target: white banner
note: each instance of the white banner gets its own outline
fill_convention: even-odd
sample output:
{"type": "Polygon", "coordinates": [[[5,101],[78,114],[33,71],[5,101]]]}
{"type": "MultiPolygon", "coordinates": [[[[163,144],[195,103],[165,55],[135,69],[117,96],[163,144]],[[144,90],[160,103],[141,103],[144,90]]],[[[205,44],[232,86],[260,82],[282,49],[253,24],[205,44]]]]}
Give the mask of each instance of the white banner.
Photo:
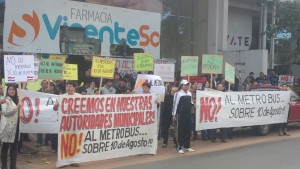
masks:
{"type": "Polygon", "coordinates": [[[146,94],[148,95],[111,95],[89,96],[72,96],[60,95],[59,100],[60,105],[59,110],[60,119],[59,120],[60,127],[59,138],[58,158],[57,167],[74,163],[78,163],[115,158],[141,154],[156,154],[157,148],[157,107],[155,103],[156,95],[146,94]]]}
{"type": "Polygon", "coordinates": [[[292,86],[293,84],[294,86],[294,76],[283,75],[279,75],[279,79],[278,84],[280,86],[284,84],[292,86]]]}
{"type": "Polygon", "coordinates": [[[174,82],[175,70],[175,64],[155,64],[154,69],[154,75],[157,75],[161,77],[164,82],[174,82]]]}
{"type": "Polygon", "coordinates": [[[4,64],[5,82],[8,83],[22,82],[33,81],[34,79],[34,56],[32,55],[4,55],[4,64]]]}
{"type": "Polygon", "coordinates": [[[21,118],[20,125],[20,131],[23,133],[58,133],[59,129],[58,116],[58,112],[53,110],[53,106],[57,101],[59,96],[55,95],[46,93],[36,92],[25,90],[21,90],[19,94],[21,99],[21,102],[23,105],[22,109],[23,115],[21,118]]]}
{"type": "Polygon", "coordinates": [[[64,0],[28,0],[24,1],[14,0],[10,0],[6,2],[3,39],[4,51],[21,52],[52,53],[57,54],[61,53],[60,48],[60,26],[67,26],[77,28],[85,28],[85,33],[88,38],[100,39],[101,44],[101,56],[111,56],[110,50],[112,44],[121,44],[125,42],[132,48],[139,48],[143,49],[145,53],[152,53],[156,59],[160,57],[160,29],[161,17],[160,13],[148,12],[102,5],[64,0]]]}
{"type": "Polygon", "coordinates": [[[142,74],[138,74],[136,81],[134,90],[136,94],[141,94],[143,93],[142,84],[145,82],[147,82],[151,84],[150,94],[151,93],[159,94],[158,95],[158,100],[159,102],[163,102],[165,94],[165,87],[163,82],[161,78],[161,77],[154,75],[142,74]]]}
{"type": "Polygon", "coordinates": [[[248,126],[281,123],[287,122],[288,113],[289,109],[290,91],[284,91],[242,92],[217,92],[197,91],[196,114],[196,129],[199,130],[219,128],[235,127],[248,126]]]}

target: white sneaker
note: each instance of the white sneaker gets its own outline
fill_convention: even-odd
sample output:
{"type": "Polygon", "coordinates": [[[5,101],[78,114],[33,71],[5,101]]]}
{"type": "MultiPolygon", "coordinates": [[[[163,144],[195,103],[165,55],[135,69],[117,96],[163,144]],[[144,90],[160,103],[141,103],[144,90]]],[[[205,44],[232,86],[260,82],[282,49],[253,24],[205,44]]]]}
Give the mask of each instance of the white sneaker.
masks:
{"type": "Polygon", "coordinates": [[[188,152],[192,152],[196,151],[191,148],[186,148],[188,149],[184,149],[184,151],[188,152]]]}
{"type": "Polygon", "coordinates": [[[180,154],[184,154],[184,151],[182,150],[176,151],[180,154]]]}

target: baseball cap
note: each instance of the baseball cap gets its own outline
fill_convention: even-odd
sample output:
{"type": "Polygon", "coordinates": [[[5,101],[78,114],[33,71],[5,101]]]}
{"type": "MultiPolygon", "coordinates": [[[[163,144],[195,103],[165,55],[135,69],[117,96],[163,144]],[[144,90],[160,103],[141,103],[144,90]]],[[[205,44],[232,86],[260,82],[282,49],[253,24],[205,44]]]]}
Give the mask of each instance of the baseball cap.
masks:
{"type": "Polygon", "coordinates": [[[180,83],[180,85],[186,85],[190,83],[186,80],[182,80],[180,83]]]}

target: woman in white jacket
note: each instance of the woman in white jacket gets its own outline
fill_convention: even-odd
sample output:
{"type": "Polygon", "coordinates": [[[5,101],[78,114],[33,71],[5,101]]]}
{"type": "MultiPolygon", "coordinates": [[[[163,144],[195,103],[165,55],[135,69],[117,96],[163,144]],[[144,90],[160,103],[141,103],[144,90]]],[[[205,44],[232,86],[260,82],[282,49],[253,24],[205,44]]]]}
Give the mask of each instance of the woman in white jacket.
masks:
{"type": "Polygon", "coordinates": [[[2,104],[2,113],[1,111],[2,116],[1,120],[0,137],[2,142],[1,159],[2,164],[1,169],[7,169],[7,163],[8,149],[10,149],[10,169],[16,169],[17,153],[17,148],[19,136],[19,110],[21,107],[21,103],[20,105],[16,87],[15,85],[11,85],[7,87],[7,90],[4,104],[2,104]]]}

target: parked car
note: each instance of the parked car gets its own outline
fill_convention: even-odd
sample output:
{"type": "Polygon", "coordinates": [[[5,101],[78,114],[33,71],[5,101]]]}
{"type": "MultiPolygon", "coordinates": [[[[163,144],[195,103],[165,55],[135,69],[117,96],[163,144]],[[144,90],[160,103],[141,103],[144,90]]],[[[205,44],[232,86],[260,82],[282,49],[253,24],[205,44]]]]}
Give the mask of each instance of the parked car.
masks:
{"type": "MultiPolygon", "coordinates": [[[[289,112],[288,123],[296,122],[300,122],[300,98],[292,89],[291,91],[289,112]]],[[[277,86],[257,86],[251,88],[250,91],[279,91],[281,87],[277,86]]],[[[268,134],[270,130],[272,125],[268,124],[270,125],[265,125],[255,126],[254,129],[259,135],[266,135],[268,134]]]]}

